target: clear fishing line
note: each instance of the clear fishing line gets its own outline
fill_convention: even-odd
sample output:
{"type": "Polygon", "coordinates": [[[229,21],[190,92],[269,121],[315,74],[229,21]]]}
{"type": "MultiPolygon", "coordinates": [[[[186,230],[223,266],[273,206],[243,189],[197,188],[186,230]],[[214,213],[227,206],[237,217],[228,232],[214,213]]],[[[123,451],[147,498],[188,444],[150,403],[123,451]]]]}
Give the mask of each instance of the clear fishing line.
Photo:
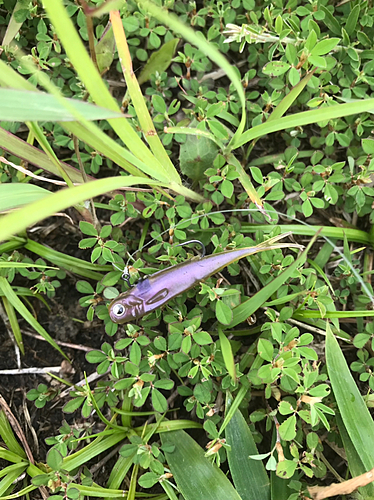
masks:
{"type": "MultiPolygon", "coordinates": [[[[348,266],[361,285],[363,291],[370,299],[373,305],[374,303],[374,297],[369,288],[360,275],[345,256],[333,242],[326,236],[320,233],[319,237],[322,237],[326,242],[330,244],[348,266]]],[[[254,212],[258,213],[259,209],[228,209],[214,212],[210,212],[202,214],[195,214],[188,219],[184,219],[173,225],[159,234],[160,238],[171,230],[169,229],[174,229],[181,225],[191,221],[197,220],[203,217],[218,213],[222,214],[227,213],[244,212],[249,213],[254,212]]],[[[152,238],[149,242],[145,244],[139,249],[130,254],[123,271],[116,266],[122,272],[126,279],[129,275],[128,267],[131,260],[135,260],[134,255],[142,251],[156,241],[157,241],[157,238],[152,238]]],[[[282,213],[274,209],[268,211],[270,217],[272,213],[286,217],[303,225],[314,230],[313,226],[297,218],[297,217],[282,213]]],[[[282,224],[274,224],[278,226],[282,224]]],[[[254,232],[257,230],[254,227],[254,232]]]]}

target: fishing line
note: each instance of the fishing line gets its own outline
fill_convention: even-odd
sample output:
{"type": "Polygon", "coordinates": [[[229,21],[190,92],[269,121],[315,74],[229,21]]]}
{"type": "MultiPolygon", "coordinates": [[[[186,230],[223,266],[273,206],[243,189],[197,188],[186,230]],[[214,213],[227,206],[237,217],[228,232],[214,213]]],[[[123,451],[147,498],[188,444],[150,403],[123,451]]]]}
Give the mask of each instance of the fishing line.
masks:
{"type": "MultiPolygon", "coordinates": [[[[328,244],[330,244],[348,266],[355,277],[359,282],[361,284],[362,290],[370,299],[374,305],[374,297],[369,288],[360,275],[343,253],[327,236],[320,234],[319,236],[323,238],[328,244]]],[[[245,212],[249,213],[253,212],[258,213],[258,209],[231,209],[223,210],[201,214],[195,214],[188,219],[184,219],[173,225],[159,234],[159,237],[161,237],[172,229],[174,229],[183,224],[197,220],[203,217],[205,217],[219,213],[221,214],[226,213],[245,212]]],[[[130,260],[135,260],[134,255],[142,251],[158,239],[153,237],[149,242],[145,244],[140,248],[130,254],[123,271],[113,264],[118,269],[127,277],[129,276],[128,268],[130,260]]],[[[314,230],[313,226],[297,218],[297,217],[280,212],[273,208],[267,212],[270,216],[272,213],[286,217],[303,225],[314,230]]],[[[254,232],[257,230],[253,228],[254,232]]]]}

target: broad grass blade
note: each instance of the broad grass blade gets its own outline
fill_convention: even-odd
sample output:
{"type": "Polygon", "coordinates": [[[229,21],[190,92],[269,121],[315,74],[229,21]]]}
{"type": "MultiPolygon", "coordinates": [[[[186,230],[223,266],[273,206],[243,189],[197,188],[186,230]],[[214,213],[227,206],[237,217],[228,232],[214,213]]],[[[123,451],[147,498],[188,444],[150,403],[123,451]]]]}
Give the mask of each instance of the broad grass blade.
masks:
{"type": "Polygon", "coordinates": [[[273,132],[290,128],[298,127],[339,118],[346,116],[369,112],[374,109],[374,99],[365,99],[354,103],[340,104],[322,108],[315,110],[307,111],[286,116],[278,120],[268,121],[263,124],[254,127],[244,132],[235,144],[235,148],[239,147],[254,139],[273,132]]]}
{"type": "Polygon", "coordinates": [[[11,18],[8,25],[3,39],[1,45],[5,47],[10,44],[18,33],[23,24],[23,22],[20,23],[15,20],[15,15],[19,10],[28,8],[28,0],[18,0],[18,1],[13,10],[11,18]]]}
{"type": "MultiPolygon", "coordinates": [[[[341,416],[338,412],[336,415],[337,424],[338,422],[339,433],[343,443],[344,450],[346,453],[349,469],[352,477],[358,476],[367,472],[367,471],[363,464],[361,459],[350,438],[342,420],[341,416]]],[[[374,498],[374,483],[371,483],[366,486],[357,490],[362,494],[363,499],[368,500],[374,498]]]]}
{"type": "Polygon", "coordinates": [[[284,114],[287,111],[297,98],[305,87],[313,75],[315,71],[315,69],[307,74],[298,84],[294,86],[291,90],[282,100],[276,107],[269,117],[267,121],[268,122],[280,119],[284,114]]]}
{"type": "Polygon", "coordinates": [[[221,470],[210,462],[205,456],[204,450],[183,430],[161,434],[161,438],[163,445],[170,445],[174,446],[174,452],[165,452],[166,457],[172,473],[179,489],[185,500],[242,500],[229,480],[221,470]]]}
{"type": "Polygon", "coordinates": [[[0,184],[0,212],[4,212],[39,200],[51,195],[51,192],[37,185],[21,183],[7,183],[5,184],[0,184]]]}
{"type": "Polygon", "coordinates": [[[112,434],[101,435],[82,449],[66,457],[63,464],[64,469],[70,472],[71,471],[86,464],[90,460],[91,460],[107,450],[115,446],[122,441],[128,436],[128,432],[113,431],[112,434]]]}
{"type": "MultiPolygon", "coordinates": [[[[116,111],[120,111],[117,103],[110,93],[88,54],[71,20],[68,15],[64,6],[62,0],[44,0],[43,3],[49,17],[62,43],[71,62],[88,91],[97,105],[116,111]]],[[[132,127],[130,123],[125,117],[121,119],[110,119],[108,121],[114,130],[128,148],[138,158],[148,165],[152,177],[161,180],[170,179],[180,185],[180,178],[175,168],[172,176],[151,152],[132,127]]]]}
{"type": "MultiPolygon", "coordinates": [[[[30,121],[42,121],[55,122],[74,121],[77,119],[53,96],[43,92],[31,92],[27,90],[19,90],[3,88],[0,91],[0,120],[7,121],[23,122],[30,121]]],[[[111,118],[123,118],[123,114],[119,112],[107,109],[82,101],[75,99],[65,99],[67,103],[83,116],[87,120],[101,120],[111,118]]]]}
{"type": "Polygon", "coordinates": [[[227,442],[231,447],[231,451],[227,451],[228,460],[231,474],[237,491],[243,500],[266,500],[270,499],[270,481],[262,461],[250,459],[248,455],[257,455],[258,451],[249,427],[239,409],[234,414],[227,426],[225,433],[227,442]]]}
{"type": "MultiPolygon", "coordinates": [[[[279,226],[282,233],[289,232],[295,235],[314,236],[319,230],[321,235],[330,238],[343,240],[345,234],[348,240],[362,244],[371,245],[370,235],[366,232],[358,229],[323,226],[309,226],[298,224],[290,224],[288,225],[283,225],[279,226]]],[[[263,231],[265,234],[270,233],[275,226],[267,224],[260,224],[242,223],[242,231],[246,233],[249,232],[254,232],[257,230],[263,231]]]]}
{"type": "Polygon", "coordinates": [[[326,364],[334,395],[340,412],[341,418],[350,439],[366,471],[371,470],[374,466],[374,422],[352,376],[349,368],[340,347],[331,330],[330,325],[326,322],[326,364]]]}
{"type": "Polygon", "coordinates": [[[64,189],[56,193],[50,195],[2,218],[0,229],[0,241],[4,240],[22,231],[31,225],[53,214],[83,201],[94,197],[106,192],[112,191],[121,187],[128,187],[137,184],[147,184],[159,186],[162,184],[151,179],[147,179],[140,177],[121,177],[111,177],[91,182],[69,189],[64,189]]]}

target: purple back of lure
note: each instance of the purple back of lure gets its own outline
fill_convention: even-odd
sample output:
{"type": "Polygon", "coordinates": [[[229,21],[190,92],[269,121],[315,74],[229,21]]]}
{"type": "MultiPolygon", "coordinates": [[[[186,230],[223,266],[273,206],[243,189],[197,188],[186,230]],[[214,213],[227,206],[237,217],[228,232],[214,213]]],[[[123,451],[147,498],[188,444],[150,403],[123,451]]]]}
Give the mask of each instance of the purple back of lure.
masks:
{"type": "Polygon", "coordinates": [[[243,248],[210,255],[202,258],[195,258],[157,272],[141,281],[133,287],[113,300],[109,306],[109,313],[111,320],[115,323],[125,323],[138,319],[160,307],[173,298],[186,291],[205,279],[232,263],[247,256],[263,251],[279,248],[290,247],[299,247],[299,245],[282,243],[276,245],[272,244],[289,233],[273,238],[256,246],[243,248]]]}

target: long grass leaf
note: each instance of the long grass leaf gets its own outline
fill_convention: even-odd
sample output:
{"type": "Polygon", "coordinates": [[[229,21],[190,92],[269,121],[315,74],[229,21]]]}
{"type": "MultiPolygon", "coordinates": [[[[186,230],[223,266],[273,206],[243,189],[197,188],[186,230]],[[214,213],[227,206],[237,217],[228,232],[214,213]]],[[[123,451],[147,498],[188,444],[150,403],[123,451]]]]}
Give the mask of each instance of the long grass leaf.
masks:
{"type": "Polygon", "coordinates": [[[6,296],[3,296],[2,299],[5,311],[8,317],[10,326],[12,330],[15,340],[22,354],[25,353],[23,340],[20,328],[17,319],[13,305],[9,301],[6,296]]]}
{"type": "Polygon", "coordinates": [[[15,485],[13,484],[20,475],[22,472],[27,466],[26,462],[25,464],[17,464],[13,466],[9,466],[11,467],[11,469],[7,468],[8,470],[6,476],[0,482],[0,493],[2,499],[3,495],[7,492],[9,492],[9,488],[13,485],[12,489],[14,489],[15,485]]]}
{"type": "Polygon", "coordinates": [[[123,73],[131,99],[134,108],[144,135],[153,153],[163,166],[168,176],[177,183],[181,182],[180,178],[175,169],[164,147],[161,142],[153,123],[148,110],[133,68],[131,57],[119,11],[111,11],[110,18],[114,32],[118,53],[122,68],[123,73]]]}
{"type": "Polygon", "coordinates": [[[262,461],[252,460],[248,457],[251,455],[257,455],[258,451],[256,445],[249,427],[240,411],[238,409],[228,424],[225,432],[227,443],[231,446],[231,450],[227,452],[229,467],[236,489],[242,500],[266,500],[270,498],[270,481],[262,461]]]}
{"type": "Polygon", "coordinates": [[[55,213],[88,199],[104,193],[112,191],[121,187],[127,187],[138,184],[148,184],[156,186],[162,185],[157,181],[132,176],[124,177],[112,177],[91,182],[69,189],[64,189],[56,193],[50,195],[2,218],[0,229],[0,241],[4,240],[22,231],[31,225],[55,213]]]}
{"type": "Polygon", "coordinates": [[[367,472],[374,467],[374,457],[373,453],[374,445],[374,422],[352,376],[346,361],[338,343],[334,336],[328,323],[326,323],[326,364],[332,388],[339,410],[341,417],[350,439],[367,472]]]}
{"type": "MultiPolygon", "coordinates": [[[[322,226],[313,226],[297,224],[290,224],[288,225],[279,225],[281,233],[291,232],[293,235],[314,236],[319,230],[321,235],[330,238],[343,240],[345,234],[349,241],[370,245],[371,243],[370,235],[366,232],[358,229],[322,226]]],[[[257,230],[263,231],[265,234],[269,233],[273,230],[274,226],[269,224],[253,224],[243,222],[241,230],[245,233],[251,233],[257,230]]]]}
{"type": "MultiPolygon", "coordinates": [[[[365,473],[367,471],[363,464],[361,459],[350,438],[345,427],[340,414],[339,413],[335,415],[339,430],[339,435],[342,440],[344,450],[346,453],[349,469],[352,477],[355,477],[365,473]]],[[[369,483],[368,485],[358,490],[361,494],[363,499],[369,500],[374,498],[374,483],[369,483]]]]}
{"type": "Polygon", "coordinates": [[[14,308],[30,325],[36,331],[53,347],[60,352],[61,355],[68,359],[61,349],[52,338],[46,331],[37,321],[34,317],[25,306],[18,297],[11,286],[8,282],[4,277],[0,276],[0,287],[10,303],[14,308]]]}
{"type": "MultiPolygon", "coordinates": [[[[158,169],[158,163],[153,156],[149,163],[144,162],[103,132],[98,126],[91,122],[86,120],[85,123],[69,122],[61,122],[63,128],[77,137],[105,156],[110,159],[123,168],[132,175],[146,177],[147,174],[158,179],[162,178],[169,188],[179,194],[197,202],[201,202],[205,199],[200,195],[180,184],[180,182],[170,181],[171,176],[162,174],[163,169],[158,169]]],[[[19,75],[15,71],[0,60],[0,85],[7,87],[12,86],[19,89],[36,90],[33,86],[19,75]]],[[[36,74],[48,91],[53,93],[60,98],[60,90],[55,87],[46,75],[39,71],[35,73],[35,67],[29,62],[26,69],[36,74]]],[[[151,153],[141,141],[142,146],[151,154],[151,153]]],[[[25,59],[21,59],[20,64],[25,64],[25,59]]],[[[165,195],[171,197],[168,193],[162,191],[165,195]]],[[[0,144],[6,149],[6,145],[0,144]]],[[[69,176],[73,179],[69,171],[69,176]]]]}
{"type": "Polygon", "coordinates": [[[13,41],[15,37],[18,33],[24,22],[17,22],[15,18],[15,14],[22,9],[28,9],[29,4],[28,0],[18,0],[13,10],[11,18],[9,22],[3,39],[1,45],[4,47],[8,46],[13,41]]]}
{"type": "Polygon", "coordinates": [[[112,265],[101,265],[89,262],[55,250],[48,246],[43,245],[30,239],[28,239],[24,244],[25,248],[42,258],[48,260],[54,264],[67,269],[75,267],[84,270],[90,270],[96,272],[97,275],[102,277],[98,272],[108,272],[112,270],[112,265]]]}
{"type": "Polygon", "coordinates": [[[281,118],[294,102],[300,94],[310,80],[316,70],[314,70],[308,73],[307,73],[305,77],[296,85],[292,88],[290,92],[286,95],[276,107],[269,117],[267,123],[271,121],[277,120],[281,118]]]}
{"type": "MultiPolygon", "coordinates": [[[[341,311],[326,311],[324,317],[327,318],[342,318],[342,319],[346,318],[373,317],[374,315],[374,310],[369,310],[363,309],[365,310],[341,311]]],[[[323,318],[319,310],[307,310],[305,311],[299,311],[294,314],[295,319],[303,320],[303,318],[323,318]]]]}
{"type": "MultiPolygon", "coordinates": [[[[30,121],[45,121],[52,122],[75,121],[76,119],[54,96],[43,92],[31,92],[27,90],[20,90],[0,88],[0,120],[7,121],[23,122],[30,121]]],[[[123,118],[123,114],[119,112],[107,109],[82,101],[75,99],[65,99],[67,103],[88,120],[101,120],[111,118],[123,118]]]]}
{"type": "Polygon", "coordinates": [[[8,449],[15,454],[19,455],[21,459],[26,459],[26,454],[24,450],[20,445],[17,440],[11,427],[8,419],[4,411],[2,409],[0,412],[0,434],[3,441],[8,449]]]}
{"type": "MultiPolygon", "coordinates": [[[[75,122],[61,122],[63,128],[77,137],[84,142],[88,144],[96,150],[119,165],[133,175],[143,175],[142,170],[146,171],[146,165],[128,151],[126,150],[94,124],[90,122],[90,128],[88,129],[82,124],[75,122]],[[133,166],[138,164],[139,170],[133,166]]],[[[0,60],[0,85],[7,88],[9,87],[33,91],[38,90],[30,82],[26,80],[3,61],[0,60]]],[[[0,136],[1,141],[0,146],[22,158],[24,157],[17,154],[17,144],[10,150],[5,137],[0,136]]],[[[82,182],[81,174],[78,181],[73,177],[71,172],[66,170],[66,164],[61,164],[72,180],[76,182],[82,182]]],[[[52,172],[32,159],[24,158],[28,161],[52,172]]],[[[35,72],[34,66],[29,62],[26,69],[35,72]]],[[[53,84],[49,81],[48,90],[54,88],[53,84]]],[[[15,143],[14,135],[11,139],[15,143]]],[[[43,154],[39,150],[39,156],[43,154]]],[[[25,65],[24,59],[21,64],[25,65]]],[[[19,144],[21,140],[17,139],[19,144]]],[[[28,154],[30,157],[30,150],[28,154]]]]}
{"type": "Polygon", "coordinates": [[[204,450],[184,431],[176,431],[161,434],[161,438],[163,445],[174,446],[174,452],[165,452],[167,461],[179,489],[183,496],[184,500],[241,500],[239,495],[235,490],[232,484],[222,471],[210,462],[205,456],[204,450]]]}
{"type": "Polygon", "coordinates": [[[254,139],[276,131],[292,128],[304,126],[309,124],[322,122],[351,115],[360,114],[374,109],[374,99],[364,99],[366,100],[357,101],[353,103],[339,104],[331,106],[289,115],[275,121],[268,121],[252,128],[243,133],[241,137],[235,143],[234,149],[239,147],[254,139]]]}
{"type": "Polygon", "coordinates": [[[5,184],[0,184],[0,212],[4,212],[33,202],[42,199],[47,196],[50,196],[51,192],[37,185],[22,183],[7,183],[5,184]]]}
{"type": "MultiPolygon", "coordinates": [[[[26,142],[0,127],[0,147],[19,158],[57,176],[61,175],[55,164],[51,160],[44,152],[26,142]]],[[[61,161],[60,164],[71,180],[76,183],[82,183],[82,176],[79,170],[61,161]]],[[[0,73],[1,71],[1,60],[0,62],[0,73]]],[[[88,176],[91,181],[92,177],[88,176]]]]}
{"type": "Polygon", "coordinates": [[[54,152],[43,131],[39,124],[35,122],[26,122],[29,129],[30,133],[29,135],[37,140],[47,156],[48,156],[57,169],[57,170],[66,183],[68,187],[73,187],[74,184],[69,176],[68,172],[65,171],[61,163],[54,152]]]}
{"type": "Polygon", "coordinates": [[[125,432],[114,431],[112,434],[101,436],[97,438],[85,447],[74,453],[65,458],[63,464],[64,470],[71,471],[85,464],[90,460],[109,449],[113,447],[121,441],[122,441],[127,437],[127,433],[125,432]]]}
{"type": "MultiPolygon", "coordinates": [[[[120,111],[117,103],[110,93],[88,54],[71,20],[68,15],[64,6],[62,0],[43,0],[44,5],[50,19],[63,45],[68,57],[88,91],[97,105],[116,111],[120,111]]],[[[157,179],[166,179],[166,172],[163,166],[142,141],[126,118],[114,119],[107,120],[124,143],[133,154],[154,170],[152,176],[157,179]]],[[[172,180],[177,181],[179,177],[176,170],[172,180]]]]}

